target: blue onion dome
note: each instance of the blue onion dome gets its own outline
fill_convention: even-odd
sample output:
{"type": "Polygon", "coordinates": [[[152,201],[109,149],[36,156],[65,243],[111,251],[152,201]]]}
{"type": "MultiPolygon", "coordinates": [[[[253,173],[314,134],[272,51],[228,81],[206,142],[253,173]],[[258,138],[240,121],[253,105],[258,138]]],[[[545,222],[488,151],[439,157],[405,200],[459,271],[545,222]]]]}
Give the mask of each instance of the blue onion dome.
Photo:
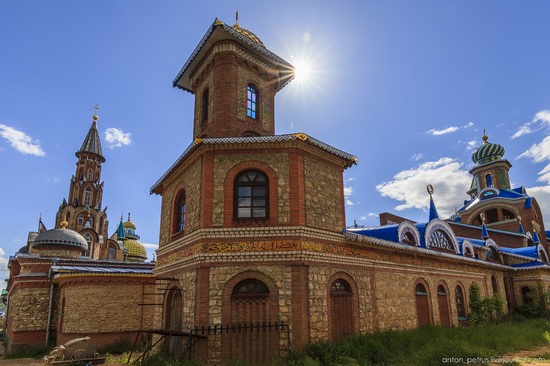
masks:
{"type": "Polygon", "coordinates": [[[499,160],[504,156],[505,150],[501,145],[497,144],[493,144],[488,142],[488,136],[484,133],[482,139],[483,143],[472,155],[472,161],[478,165],[482,165],[488,163],[492,161],[499,160]]]}

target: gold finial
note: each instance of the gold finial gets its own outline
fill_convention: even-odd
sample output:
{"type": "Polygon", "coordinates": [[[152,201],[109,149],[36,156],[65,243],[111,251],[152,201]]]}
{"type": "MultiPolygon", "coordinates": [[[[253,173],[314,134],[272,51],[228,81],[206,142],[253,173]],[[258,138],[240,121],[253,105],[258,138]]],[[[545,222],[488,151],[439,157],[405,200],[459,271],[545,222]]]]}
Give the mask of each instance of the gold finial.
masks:
{"type": "Polygon", "coordinates": [[[431,184],[428,184],[427,187],[427,192],[429,193],[430,197],[432,196],[434,192],[434,188],[433,187],[431,184]]]}
{"type": "Polygon", "coordinates": [[[238,27],[238,19],[239,15],[238,14],[238,8],[236,11],[236,24],[238,27]]]}
{"type": "Polygon", "coordinates": [[[68,222],[64,220],[60,223],[62,229],[66,229],[68,225],[68,222]]]}
{"type": "Polygon", "coordinates": [[[484,225],[485,221],[486,218],[484,213],[482,213],[481,212],[480,217],[482,221],[482,225],[483,223],[484,225]]]}
{"type": "Polygon", "coordinates": [[[97,121],[98,119],[97,111],[99,110],[99,107],[96,103],[94,106],[95,111],[93,117],[94,121],[97,121]]]}
{"type": "Polygon", "coordinates": [[[484,144],[486,144],[488,139],[488,136],[486,135],[486,131],[484,128],[482,139],[484,144]]]}

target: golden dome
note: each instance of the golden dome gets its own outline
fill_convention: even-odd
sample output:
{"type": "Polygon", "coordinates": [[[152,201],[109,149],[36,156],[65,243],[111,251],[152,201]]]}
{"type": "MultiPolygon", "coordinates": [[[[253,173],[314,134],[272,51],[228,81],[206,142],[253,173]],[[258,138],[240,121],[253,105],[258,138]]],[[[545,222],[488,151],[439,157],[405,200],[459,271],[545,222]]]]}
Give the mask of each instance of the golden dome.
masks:
{"type": "Polygon", "coordinates": [[[126,228],[128,228],[136,230],[136,227],[134,223],[130,221],[127,221],[123,223],[123,227],[126,228]]]}
{"type": "Polygon", "coordinates": [[[125,240],[124,244],[128,252],[128,257],[133,257],[145,260],[147,259],[147,255],[145,247],[142,244],[135,240],[125,240]]]}
{"type": "Polygon", "coordinates": [[[236,24],[232,26],[232,28],[246,37],[250,39],[256,43],[263,47],[265,47],[263,43],[255,34],[248,30],[239,26],[240,25],[236,24]]]}

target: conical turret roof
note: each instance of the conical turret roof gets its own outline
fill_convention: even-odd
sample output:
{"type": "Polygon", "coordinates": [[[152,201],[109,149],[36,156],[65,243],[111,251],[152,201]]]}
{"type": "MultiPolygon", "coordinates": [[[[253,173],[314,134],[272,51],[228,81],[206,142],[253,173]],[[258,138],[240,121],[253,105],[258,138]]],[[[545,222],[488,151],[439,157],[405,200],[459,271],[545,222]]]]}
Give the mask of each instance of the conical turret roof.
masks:
{"type": "Polygon", "coordinates": [[[97,123],[98,115],[93,115],[94,120],[85,138],[79,151],[76,154],[78,158],[79,153],[91,153],[96,155],[100,157],[102,162],[106,160],[103,155],[100,140],[99,133],[97,127],[97,123]]]}

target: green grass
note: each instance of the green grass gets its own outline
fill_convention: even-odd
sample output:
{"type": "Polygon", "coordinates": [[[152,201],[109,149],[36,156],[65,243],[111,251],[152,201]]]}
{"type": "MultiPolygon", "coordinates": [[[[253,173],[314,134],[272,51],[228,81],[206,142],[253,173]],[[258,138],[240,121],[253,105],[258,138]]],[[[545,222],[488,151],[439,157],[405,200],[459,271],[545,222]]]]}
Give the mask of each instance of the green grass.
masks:
{"type": "Polygon", "coordinates": [[[356,336],[341,342],[313,344],[307,347],[305,351],[295,354],[286,364],[291,365],[362,365],[439,365],[444,363],[457,364],[449,358],[462,359],[465,364],[468,359],[472,360],[478,358],[483,359],[505,355],[515,351],[529,349],[535,346],[547,344],[543,336],[544,332],[548,330],[547,319],[528,319],[521,322],[508,322],[465,328],[455,328],[427,327],[419,329],[403,331],[387,331],[356,336]]]}

